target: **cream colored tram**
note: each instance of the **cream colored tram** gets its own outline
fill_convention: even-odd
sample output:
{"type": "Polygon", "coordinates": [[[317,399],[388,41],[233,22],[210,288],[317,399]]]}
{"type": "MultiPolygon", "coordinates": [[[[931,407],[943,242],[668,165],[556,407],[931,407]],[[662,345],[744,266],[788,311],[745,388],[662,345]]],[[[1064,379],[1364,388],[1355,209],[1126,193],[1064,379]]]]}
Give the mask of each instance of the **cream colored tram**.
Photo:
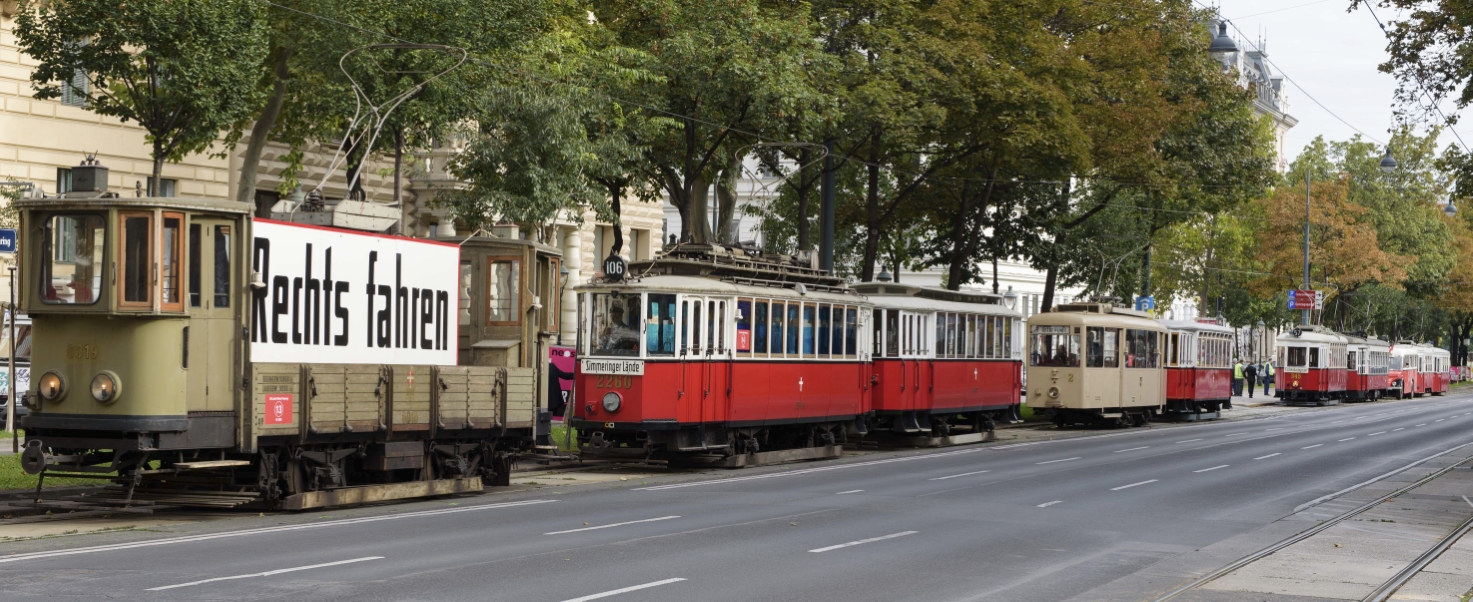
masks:
{"type": "Polygon", "coordinates": [[[1076,303],[1057,306],[1051,312],[1038,314],[1028,320],[1029,343],[1027,405],[1060,427],[1072,424],[1142,425],[1161,412],[1165,399],[1166,375],[1161,355],[1168,329],[1145,313],[1105,303],[1076,303]]]}

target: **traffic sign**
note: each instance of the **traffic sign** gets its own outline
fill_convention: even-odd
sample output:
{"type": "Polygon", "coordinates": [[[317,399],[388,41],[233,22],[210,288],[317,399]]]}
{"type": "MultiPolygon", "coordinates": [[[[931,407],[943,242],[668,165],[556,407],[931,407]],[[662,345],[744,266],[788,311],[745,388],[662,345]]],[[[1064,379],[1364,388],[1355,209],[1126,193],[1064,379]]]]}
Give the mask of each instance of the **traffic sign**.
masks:
{"type": "Polygon", "coordinates": [[[1288,309],[1293,310],[1322,310],[1324,305],[1324,291],[1314,290],[1290,290],[1288,293],[1288,309]]]}
{"type": "Polygon", "coordinates": [[[1154,296],[1141,296],[1136,298],[1135,307],[1136,311],[1151,311],[1155,309],[1154,296]]]}
{"type": "Polygon", "coordinates": [[[0,228],[0,253],[15,253],[17,246],[17,230],[10,228],[0,228]]]}

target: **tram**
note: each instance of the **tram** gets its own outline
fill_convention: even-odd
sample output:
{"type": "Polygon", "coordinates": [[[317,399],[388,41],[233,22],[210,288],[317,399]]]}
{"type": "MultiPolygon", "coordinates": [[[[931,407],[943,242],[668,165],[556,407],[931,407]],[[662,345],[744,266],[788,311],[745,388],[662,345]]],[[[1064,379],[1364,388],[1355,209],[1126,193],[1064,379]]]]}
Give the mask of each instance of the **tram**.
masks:
{"type": "Polygon", "coordinates": [[[1160,351],[1168,334],[1167,328],[1148,314],[1107,303],[1074,303],[1056,306],[1052,311],[1035,315],[1027,323],[1030,345],[1027,377],[1030,407],[1062,427],[1071,424],[1143,425],[1165,408],[1166,375],[1160,351]]]}
{"type": "Polygon", "coordinates": [[[514,452],[532,447],[537,437],[548,332],[556,331],[556,316],[536,299],[557,300],[558,250],[531,241],[484,237],[429,241],[336,226],[345,203],[293,211],[295,223],[253,218],[250,204],[195,198],[122,198],[105,190],[106,169],[95,165],[98,188],[55,198],[18,200],[24,254],[19,303],[32,320],[32,378],[26,398],[24,469],[33,474],[117,478],[130,502],[135,495],[292,509],[480,490],[483,484],[505,484],[514,452]]]}
{"type": "Polygon", "coordinates": [[[1421,359],[1419,355],[1419,346],[1411,341],[1402,340],[1390,346],[1388,357],[1388,372],[1387,395],[1402,399],[1408,397],[1419,396],[1423,393],[1420,384],[1422,380],[1419,370],[1421,359]]]}
{"type": "Polygon", "coordinates": [[[1169,333],[1166,343],[1166,412],[1180,417],[1193,419],[1216,418],[1222,409],[1231,409],[1232,352],[1233,334],[1231,329],[1212,322],[1160,320],[1169,333]]]}
{"type": "Polygon", "coordinates": [[[573,425],[578,428],[580,445],[586,449],[633,448],[653,457],[705,454],[740,458],[763,451],[831,448],[868,432],[867,416],[872,383],[870,325],[874,305],[844,282],[810,266],[750,250],[687,244],[674,248],[655,260],[629,264],[626,278],[605,278],[580,287],[580,348],[573,425]]]}
{"type": "Polygon", "coordinates": [[[873,281],[853,286],[873,303],[872,327],[874,387],[871,398],[875,429],[906,435],[921,434],[939,437],[951,435],[956,427],[975,433],[991,432],[994,421],[1015,419],[1020,405],[1022,359],[1020,314],[1003,306],[999,295],[873,281]]]}
{"type": "Polygon", "coordinates": [[[1423,343],[1418,345],[1421,362],[1419,370],[1419,394],[1436,395],[1445,395],[1449,389],[1451,380],[1450,367],[1451,355],[1449,351],[1430,344],[1423,343]]]}
{"type": "Polygon", "coordinates": [[[1347,375],[1347,348],[1348,340],[1345,336],[1320,326],[1310,325],[1301,327],[1275,337],[1279,355],[1276,379],[1276,396],[1288,404],[1304,403],[1323,406],[1338,404],[1345,394],[1347,375]]]}
{"type": "Polygon", "coordinates": [[[1382,396],[1388,387],[1388,364],[1390,345],[1386,342],[1360,333],[1343,335],[1347,338],[1347,374],[1344,398],[1347,402],[1360,401],[1376,401],[1382,396]]]}

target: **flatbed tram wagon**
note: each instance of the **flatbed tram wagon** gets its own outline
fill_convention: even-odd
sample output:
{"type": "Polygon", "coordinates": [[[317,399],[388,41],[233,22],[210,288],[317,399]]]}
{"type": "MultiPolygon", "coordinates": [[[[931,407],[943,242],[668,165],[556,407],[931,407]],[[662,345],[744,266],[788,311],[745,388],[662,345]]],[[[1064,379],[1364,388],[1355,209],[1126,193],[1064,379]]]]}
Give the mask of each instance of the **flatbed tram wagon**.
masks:
{"type": "MultiPolygon", "coordinates": [[[[437,242],[252,218],[249,204],[186,198],[124,198],[91,192],[75,197],[19,200],[23,253],[21,304],[33,321],[33,378],[26,399],[24,469],[34,474],[112,478],[125,487],[127,499],[215,500],[213,504],[291,509],[480,490],[484,483],[505,483],[510,455],[531,445],[536,431],[544,332],[555,329],[556,311],[540,312],[535,297],[556,300],[557,250],[531,242],[484,237],[437,242]]],[[[332,223],[332,214],[303,210],[296,221],[332,223]]]]}
{"type": "Polygon", "coordinates": [[[1020,314],[1003,306],[1000,295],[889,283],[869,283],[854,286],[874,304],[872,323],[874,387],[871,397],[874,428],[902,435],[946,436],[964,431],[974,433],[991,431],[995,421],[1017,419],[1021,393],[1022,327],[1020,314]]]}
{"type": "Polygon", "coordinates": [[[1231,408],[1231,384],[1232,374],[1231,355],[1233,339],[1232,329],[1217,324],[1201,322],[1160,320],[1169,331],[1165,351],[1166,376],[1167,382],[1165,412],[1185,418],[1217,418],[1223,408],[1231,408]]]}
{"type": "Polygon", "coordinates": [[[1346,401],[1374,401],[1380,399],[1388,387],[1388,365],[1390,346],[1387,342],[1360,334],[1347,334],[1347,379],[1344,397],[1346,401]]]}
{"type": "Polygon", "coordinates": [[[575,420],[581,446],[599,452],[612,447],[636,449],[653,456],[710,455],[729,457],[768,451],[832,447],[865,433],[870,391],[870,302],[840,281],[815,270],[735,250],[702,247],[692,250],[681,248],[653,261],[631,263],[628,280],[601,282],[580,286],[580,369],[577,376],[575,420]]]}
{"type": "Polygon", "coordinates": [[[1027,380],[1030,407],[1059,425],[1084,424],[1143,425],[1164,409],[1166,381],[1160,350],[1169,331],[1146,313],[1102,303],[1076,303],[1057,306],[1052,311],[1035,315],[1028,320],[1030,344],[1027,380]]]}
{"type": "Polygon", "coordinates": [[[1276,396],[1286,403],[1305,403],[1319,405],[1334,405],[1339,403],[1346,392],[1348,337],[1319,326],[1309,325],[1280,335],[1275,339],[1279,352],[1276,380],[1276,396]]]}

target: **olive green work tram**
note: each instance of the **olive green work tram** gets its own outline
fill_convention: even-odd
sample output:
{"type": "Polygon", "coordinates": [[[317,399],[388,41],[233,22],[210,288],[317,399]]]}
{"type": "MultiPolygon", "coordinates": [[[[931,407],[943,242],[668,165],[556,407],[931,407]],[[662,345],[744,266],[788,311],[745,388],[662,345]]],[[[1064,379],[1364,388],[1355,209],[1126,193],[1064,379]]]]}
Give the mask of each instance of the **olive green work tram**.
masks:
{"type": "Polygon", "coordinates": [[[178,198],[73,198],[19,200],[22,233],[21,302],[34,327],[33,370],[59,378],[59,396],[43,396],[43,378],[35,379],[29,429],[46,434],[45,446],[108,449],[143,432],[153,439],[136,443],[139,449],[191,449],[230,448],[253,453],[261,436],[308,440],[316,434],[389,432],[419,439],[441,430],[531,429],[547,387],[541,376],[547,349],[559,330],[560,254],[552,247],[524,240],[483,237],[440,240],[461,245],[458,367],[321,364],[251,364],[248,337],[252,273],[246,259],[251,239],[251,207],[224,200],[178,198]],[[264,395],[282,391],[297,393],[290,425],[263,425],[264,395]],[[105,402],[95,400],[90,387],[99,374],[109,375],[115,389],[105,402]]]}

